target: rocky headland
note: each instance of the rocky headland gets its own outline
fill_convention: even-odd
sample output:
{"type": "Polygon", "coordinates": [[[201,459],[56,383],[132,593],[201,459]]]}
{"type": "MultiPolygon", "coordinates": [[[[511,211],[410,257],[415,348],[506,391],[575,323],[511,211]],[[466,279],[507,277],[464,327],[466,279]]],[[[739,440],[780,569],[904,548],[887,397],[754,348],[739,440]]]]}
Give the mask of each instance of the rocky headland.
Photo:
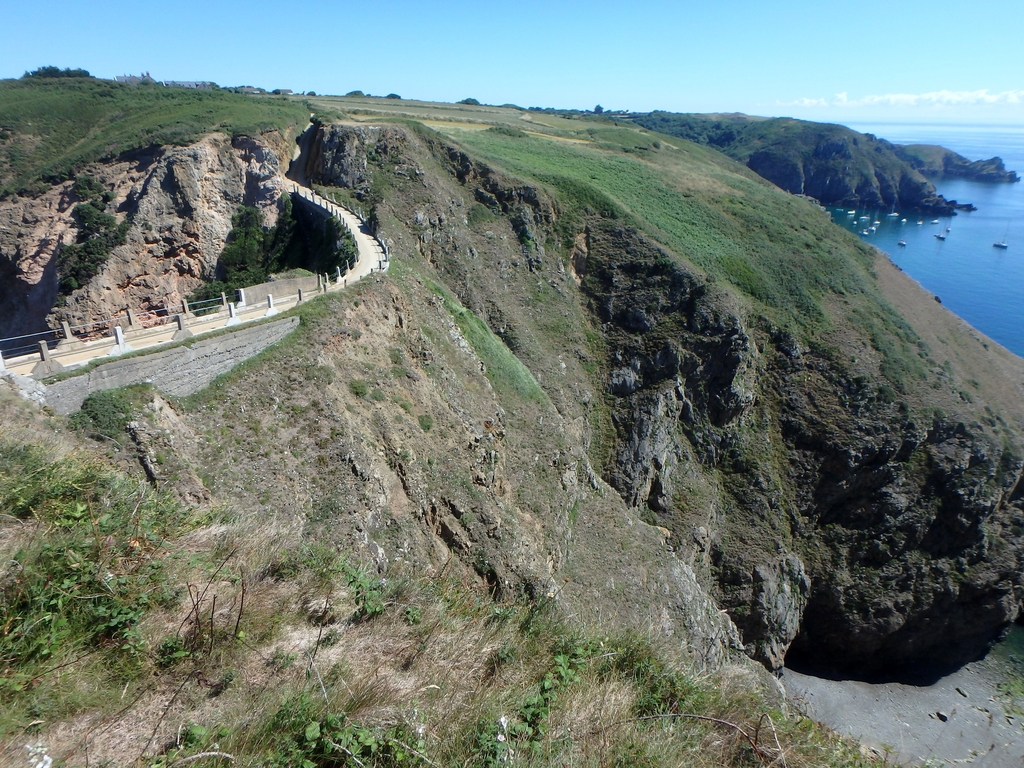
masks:
{"type": "Polygon", "coordinates": [[[1018,183],[1021,179],[1015,171],[1007,170],[1002,159],[997,156],[986,160],[972,161],[953,151],[937,145],[894,145],[893,149],[897,156],[907,161],[916,169],[927,176],[940,176],[976,181],[1002,183],[1018,183]]]}
{"type": "Polygon", "coordinates": [[[655,112],[629,115],[632,121],[646,128],[715,147],[788,192],[812,197],[824,205],[870,209],[913,210],[930,215],[948,215],[976,209],[972,204],[949,200],[938,194],[928,176],[941,175],[988,181],[1016,181],[1016,173],[1006,170],[1000,158],[972,162],[944,148],[920,145],[902,146],[842,126],[784,118],[761,118],[744,115],[698,115],[655,112]]]}

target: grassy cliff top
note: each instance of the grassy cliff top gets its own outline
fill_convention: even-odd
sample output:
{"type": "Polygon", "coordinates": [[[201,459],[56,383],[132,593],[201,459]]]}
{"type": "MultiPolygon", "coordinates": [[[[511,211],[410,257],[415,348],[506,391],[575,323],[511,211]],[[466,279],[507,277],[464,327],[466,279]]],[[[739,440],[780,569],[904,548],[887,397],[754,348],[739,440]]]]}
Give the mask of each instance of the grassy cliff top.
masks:
{"type": "Polygon", "coordinates": [[[286,132],[305,123],[308,113],[303,103],[275,97],[255,97],[218,90],[196,91],[146,84],[132,86],[91,78],[27,78],[18,80],[0,80],[0,197],[15,192],[33,192],[46,183],[68,178],[87,163],[151,145],[180,145],[190,143],[208,132],[221,131],[239,135],[256,135],[270,131],[286,132]]]}

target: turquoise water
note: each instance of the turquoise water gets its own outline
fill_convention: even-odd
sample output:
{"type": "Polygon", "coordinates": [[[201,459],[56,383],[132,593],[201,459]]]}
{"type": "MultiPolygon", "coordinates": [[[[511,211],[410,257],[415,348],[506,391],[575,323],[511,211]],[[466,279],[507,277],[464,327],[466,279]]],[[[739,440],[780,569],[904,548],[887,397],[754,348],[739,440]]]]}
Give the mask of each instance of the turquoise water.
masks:
{"type": "MultiPolygon", "coordinates": [[[[829,209],[837,223],[859,233],[878,220],[877,231],[860,237],[889,254],[895,263],[943,301],[943,305],[1016,354],[1024,356],[1024,183],[997,184],[938,178],[932,180],[947,199],[973,203],[979,210],[950,217],[940,217],[938,224],[931,223],[935,217],[901,212],[900,218],[887,217],[888,210],[860,210],[852,218],[842,209],[829,209]],[[1006,251],[993,247],[993,242],[1005,240],[1010,245],[1006,251]],[[946,233],[945,242],[934,237],[935,233],[946,233]],[[867,221],[858,220],[863,215],[870,216],[867,221]],[[905,248],[896,244],[905,239],[905,248]]],[[[1001,156],[1009,169],[1024,177],[1024,127],[1002,126],[877,124],[849,124],[855,130],[871,133],[894,142],[940,144],[974,160],[1001,156]]]]}

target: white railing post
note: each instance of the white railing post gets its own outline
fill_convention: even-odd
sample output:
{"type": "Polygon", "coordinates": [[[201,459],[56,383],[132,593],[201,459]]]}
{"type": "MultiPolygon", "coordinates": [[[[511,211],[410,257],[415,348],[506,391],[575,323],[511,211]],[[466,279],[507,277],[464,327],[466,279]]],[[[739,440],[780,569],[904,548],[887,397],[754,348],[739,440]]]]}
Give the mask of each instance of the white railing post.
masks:
{"type": "Polygon", "coordinates": [[[237,288],[236,291],[236,297],[237,305],[242,307],[246,306],[245,294],[243,288],[237,288]]]}
{"type": "Polygon", "coordinates": [[[228,310],[229,316],[225,324],[225,327],[236,325],[241,322],[237,315],[236,305],[233,303],[228,303],[228,310]]]}
{"type": "Polygon", "coordinates": [[[172,337],[172,341],[177,342],[192,337],[193,333],[186,327],[184,315],[179,314],[175,316],[177,327],[177,329],[172,337]]]}
{"type": "Polygon", "coordinates": [[[115,344],[108,352],[108,356],[117,356],[134,350],[125,342],[123,329],[117,324],[113,329],[114,332],[115,344]]]}
{"type": "Polygon", "coordinates": [[[6,368],[3,357],[3,353],[1,349],[0,352],[0,373],[5,372],[6,368]]]}
{"type": "Polygon", "coordinates": [[[46,341],[39,341],[39,347],[40,361],[36,363],[31,372],[32,376],[37,379],[41,379],[56,374],[63,370],[63,366],[58,362],[52,359],[50,353],[48,345],[46,341]]]}
{"type": "Polygon", "coordinates": [[[277,314],[278,312],[274,306],[274,300],[272,294],[268,294],[267,299],[267,309],[263,317],[269,317],[277,314]]]}

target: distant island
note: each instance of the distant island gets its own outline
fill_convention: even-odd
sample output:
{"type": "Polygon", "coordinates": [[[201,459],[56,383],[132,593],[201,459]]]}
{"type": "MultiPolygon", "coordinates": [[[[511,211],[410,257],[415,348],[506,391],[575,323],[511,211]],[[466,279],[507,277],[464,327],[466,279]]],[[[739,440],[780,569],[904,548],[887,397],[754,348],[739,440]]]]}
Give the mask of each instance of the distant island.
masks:
{"type": "Polygon", "coordinates": [[[817,199],[821,204],[894,210],[911,209],[934,215],[950,215],[959,210],[975,210],[973,205],[943,198],[928,177],[938,175],[984,181],[1013,182],[1020,180],[1015,172],[1006,170],[1000,157],[973,162],[943,147],[924,145],[897,145],[870,134],[858,132],[844,126],[784,118],[766,118],[737,114],[688,114],[655,112],[629,114],[629,120],[643,127],[714,147],[783,189],[817,199]]]}

